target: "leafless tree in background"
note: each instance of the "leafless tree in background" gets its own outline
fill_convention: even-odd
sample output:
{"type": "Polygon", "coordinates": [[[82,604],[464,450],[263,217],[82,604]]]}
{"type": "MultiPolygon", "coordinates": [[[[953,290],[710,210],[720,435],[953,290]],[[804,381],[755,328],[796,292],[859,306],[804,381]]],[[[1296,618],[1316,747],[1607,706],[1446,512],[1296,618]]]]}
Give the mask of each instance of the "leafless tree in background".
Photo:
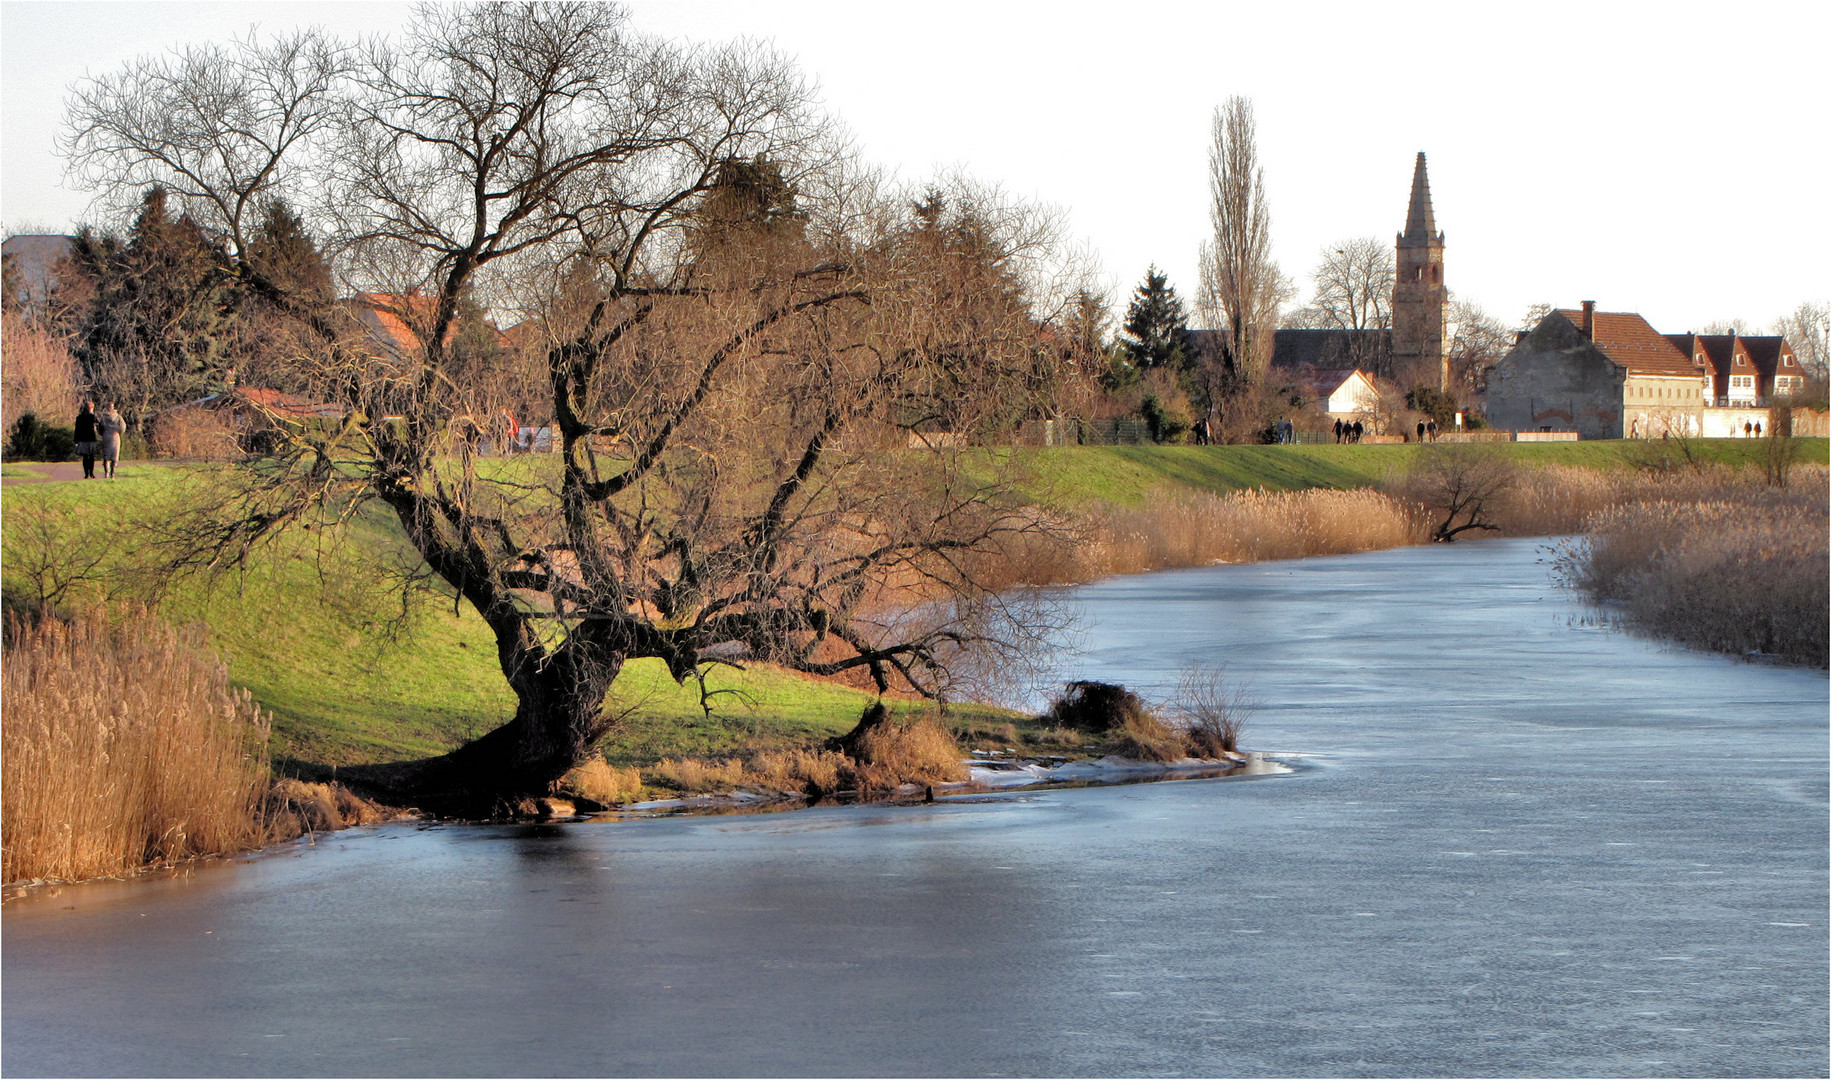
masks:
{"type": "Polygon", "coordinates": [[[519,706],[511,722],[445,757],[372,778],[426,806],[474,812],[544,791],[610,728],[601,701],[629,658],[658,657],[683,681],[715,660],[748,656],[819,674],[865,673],[876,685],[947,696],[968,654],[1018,660],[1052,620],[984,586],[974,569],[1003,543],[1043,527],[1009,499],[1006,478],[966,467],[943,441],[910,444],[910,431],[971,430],[1042,379],[1032,263],[1044,238],[1024,212],[956,190],[918,201],[891,192],[846,156],[791,65],[756,45],[690,50],[635,34],[612,4],[424,6],[401,42],[248,49],[254,87],[290,86],[307,131],[284,108],[260,114],[254,139],[225,104],[193,108],[196,82],[138,65],[72,99],[78,169],[104,187],[168,181],[229,234],[241,207],[275,188],[329,223],[341,276],[411,328],[412,348],[378,349],[332,319],[301,311],[332,344],[314,375],[317,392],[348,410],[334,430],[295,429],[275,457],[236,472],[234,496],[192,523],[187,551],[200,563],[238,558],[292,522],[348,518],[370,504],[389,510],[433,573],[483,617],[519,706]],[[559,442],[558,459],[479,462],[465,425],[494,403],[462,377],[464,312],[516,306],[532,317],[519,368],[540,376],[559,442]],[[195,137],[103,140],[84,133],[128,130],[126,102],[150,115],[191,110],[195,137]],[[246,141],[268,167],[214,169],[211,158],[246,141]],[[283,79],[299,55],[324,57],[329,83],[283,79]]]}
{"type": "Polygon", "coordinates": [[[1794,312],[1776,321],[1770,332],[1785,337],[1794,350],[1802,367],[1810,376],[1823,381],[1831,371],[1831,303],[1807,302],[1801,304],[1794,312]]]}
{"type": "Polygon", "coordinates": [[[77,410],[78,372],[76,364],[64,339],[9,309],[0,318],[0,405],[0,432],[9,432],[19,416],[30,412],[46,423],[63,424],[69,422],[77,410]]]}
{"type": "Polygon", "coordinates": [[[1321,260],[1312,274],[1315,292],[1312,307],[1322,319],[1321,328],[1356,330],[1386,330],[1391,326],[1391,301],[1396,270],[1392,247],[1370,236],[1348,240],[1321,250],[1321,260]]]}
{"type": "Polygon", "coordinates": [[[1211,326],[1225,329],[1233,374],[1244,385],[1260,384],[1269,361],[1280,306],[1290,298],[1291,285],[1271,260],[1270,217],[1264,189],[1263,172],[1257,156],[1254,114],[1250,99],[1235,96],[1215,111],[1212,119],[1209,158],[1210,217],[1213,234],[1201,251],[1202,280],[1197,309],[1211,326]]]}
{"type": "Polygon", "coordinates": [[[1452,299],[1446,312],[1445,345],[1450,371],[1450,392],[1462,404],[1477,400],[1486,392],[1488,372],[1514,345],[1514,335],[1475,303],[1452,299]]]}

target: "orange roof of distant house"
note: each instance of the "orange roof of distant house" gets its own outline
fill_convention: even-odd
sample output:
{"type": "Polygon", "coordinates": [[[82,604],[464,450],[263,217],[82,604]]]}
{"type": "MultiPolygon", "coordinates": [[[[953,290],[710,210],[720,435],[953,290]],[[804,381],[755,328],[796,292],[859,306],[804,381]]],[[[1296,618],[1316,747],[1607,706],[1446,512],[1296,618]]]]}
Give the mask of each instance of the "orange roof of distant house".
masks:
{"type": "MultiPolygon", "coordinates": [[[[382,343],[403,356],[417,355],[421,347],[421,339],[415,325],[430,325],[436,313],[436,298],[428,296],[373,293],[357,293],[350,302],[358,317],[382,343]]],[[[486,322],[502,347],[514,347],[518,343],[492,324],[486,322]]],[[[447,329],[447,342],[456,331],[455,325],[447,329]]]]}
{"type": "MultiPolygon", "coordinates": [[[[1697,377],[1700,370],[1694,360],[1665,336],[1660,334],[1638,313],[1598,312],[1594,314],[1593,341],[1610,360],[1626,368],[1632,374],[1697,377]]],[[[1557,313],[1579,328],[1583,327],[1583,313],[1577,310],[1558,309],[1557,313]]]]}
{"type": "Polygon", "coordinates": [[[429,320],[432,313],[432,297],[375,293],[357,293],[351,302],[358,315],[381,341],[404,356],[418,352],[421,344],[419,336],[403,314],[417,321],[429,320]]]}

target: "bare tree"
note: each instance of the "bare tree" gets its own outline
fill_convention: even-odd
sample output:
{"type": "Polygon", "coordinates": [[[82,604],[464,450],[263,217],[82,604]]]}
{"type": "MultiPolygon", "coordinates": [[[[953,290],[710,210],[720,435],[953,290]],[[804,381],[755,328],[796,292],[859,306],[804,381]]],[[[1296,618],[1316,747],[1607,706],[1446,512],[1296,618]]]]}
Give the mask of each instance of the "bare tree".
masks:
{"type": "Polygon", "coordinates": [[[1819,302],[1807,302],[1799,305],[1793,313],[1776,321],[1772,329],[1773,333],[1785,337],[1794,350],[1802,367],[1811,376],[1821,380],[1831,373],[1831,303],[1819,302]]]}
{"type": "Polygon", "coordinates": [[[1556,310],[1554,305],[1546,303],[1537,303],[1529,305],[1518,326],[1519,331],[1530,333],[1546,317],[1556,310]]]}
{"type": "Polygon", "coordinates": [[[1321,260],[1313,272],[1314,294],[1311,304],[1304,309],[1309,327],[1350,331],[1342,357],[1343,364],[1364,368],[1382,377],[1391,375],[1390,349],[1384,334],[1359,332],[1390,330],[1395,264],[1392,247],[1368,236],[1340,242],[1322,249],[1321,260]]]}
{"type": "Polygon", "coordinates": [[[1280,306],[1290,298],[1290,284],[1271,260],[1270,217],[1264,189],[1263,170],[1257,158],[1255,122],[1250,99],[1235,96],[1216,110],[1212,119],[1209,158],[1210,218],[1213,234],[1201,251],[1202,284],[1197,308],[1210,325],[1226,330],[1227,361],[1235,378],[1243,384],[1259,384],[1269,361],[1280,306]]]}
{"type": "Polygon", "coordinates": [[[1421,452],[1412,470],[1399,481],[1398,492],[1423,504],[1439,521],[1432,528],[1432,541],[1449,543],[1470,530],[1499,531],[1493,518],[1504,510],[1518,483],[1517,470],[1510,461],[1486,447],[1453,445],[1429,447],[1421,452]]]}
{"type": "Polygon", "coordinates": [[[251,36],[228,43],[203,43],[137,59],[120,72],[78,82],[66,106],[68,126],[59,148],[70,158],[72,180],[98,190],[105,205],[126,212],[149,186],[167,190],[181,210],[216,232],[239,257],[234,264],[248,285],[269,301],[298,304],[301,299],[270,280],[260,261],[245,258],[251,238],[274,193],[309,188],[319,139],[337,126],[340,105],[333,91],[350,72],[350,50],[312,29],[260,41],[251,36]]]}
{"type": "Polygon", "coordinates": [[[1343,241],[1322,249],[1320,261],[1313,272],[1314,292],[1312,308],[1321,316],[1323,328],[1357,330],[1382,330],[1390,328],[1392,291],[1396,271],[1392,247],[1370,236],[1343,241]]]}
{"type": "MultiPolygon", "coordinates": [[[[342,273],[409,329],[410,344],[388,349],[340,338],[316,385],[348,410],[337,431],[293,430],[275,458],[234,474],[234,492],[177,539],[194,565],[237,559],[292,522],[345,519],[374,503],[391,512],[434,576],[486,621],[519,706],[511,722],[443,758],[368,777],[429,807],[474,812],[542,793],[611,727],[602,700],[630,658],[659,657],[678,681],[747,656],[818,674],[864,673],[874,684],[948,697],[967,653],[1015,659],[1051,621],[982,586],[974,568],[1007,540],[1042,527],[1007,500],[1000,480],[963,467],[951,449],[907,447],[938,415],[968,430],[1035,375],[1037,327],[1026,310],[1027,221],[986,209],[952,218],[885,197],[842,156],[794,69],[756,45],[689,51],[635,34],[612,5],[560,3],[423,9],[400,44],[371,43],[332,89],[336,118],[286,146],[272,171],[218,175],[194,166],[200,202],[227,208],[282,176],[332,219],[342,273]],[[479,461],[465,425],[491,404],[462,374],[454,336],[466,304],[502,309],[513,302],[534,320],[559,453],[551,460],[479,461]]],[[[138,146],[91,147],[79,164],[104,184],[178,168],[138,146]]],[[[77,130],[95,128],[117,99],[77,99],[77,130]]],[[[129,70],[121,93],[183,93],[129,70]]]]}
{"type": "Polygon", "coordinates": [[[1445,334],[1451,378],[1449,386],[1454,397],[1465,403],[1478,398],[1486,392],[1488,372],[1514,345],[1514,335],[1475,303],[1453,299],[1448,307],[1445,334]]]}

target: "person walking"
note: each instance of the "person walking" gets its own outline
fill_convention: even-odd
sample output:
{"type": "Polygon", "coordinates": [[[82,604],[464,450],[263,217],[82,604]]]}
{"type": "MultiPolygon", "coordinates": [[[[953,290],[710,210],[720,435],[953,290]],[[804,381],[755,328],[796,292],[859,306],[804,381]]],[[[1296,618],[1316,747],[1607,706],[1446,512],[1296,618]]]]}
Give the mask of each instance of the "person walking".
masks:
{"type": "Polygon", "coordinates": [[[1436,441],[1437,433],[1437,426],[1433,417],[1427,421],[1426,430],[1429,441],[1433,443],[1436,441]]]}
{"type": "Polygon", "coordinates": [[[121,437],[125,430],[124,421],[114,402],[110,402],[100,418],[99,427],[104,478],[113,479],[119,457],[121,437]]]}
{"type": "Polygon", "coordinates": [[[1336,443],[1341,443],[1343,435],[1343,423],[1340,418],[1336,418],[1333,425],[1334,437],[1336,443]]]}
{"type": "Polygon", "coordinates": [[[1425,439],[1426,425],[1424,420],[1419,420],[1416,425],[1417,442],[1422,443],[1425,439]]]}
{"type": "Polygon", "coordinates": [[[74,450],[81,457],[84,479],[95,479],[94,465],[98,447],[98,424],[93,401],[83,400],[74,424],[74,450]]]}

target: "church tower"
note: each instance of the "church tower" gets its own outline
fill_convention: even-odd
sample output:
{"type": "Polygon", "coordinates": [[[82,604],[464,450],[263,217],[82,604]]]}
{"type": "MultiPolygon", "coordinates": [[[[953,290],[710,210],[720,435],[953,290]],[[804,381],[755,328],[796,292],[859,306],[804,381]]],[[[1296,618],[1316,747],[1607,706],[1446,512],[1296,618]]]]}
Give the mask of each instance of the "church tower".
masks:
{"type": "Polygon", "coordinates": [[[1393,371],[1414,384],[1434,378],[1440,390],[1449,391],[1448,363],[1444,348],[1445,313],[1447,292],[1444,282],[1444,235],[1436,230],[1427,177],[1425,153],[1417,154],[1406,227],[1396,242],[1396,274],[1392,303],[1393,371]]]}

